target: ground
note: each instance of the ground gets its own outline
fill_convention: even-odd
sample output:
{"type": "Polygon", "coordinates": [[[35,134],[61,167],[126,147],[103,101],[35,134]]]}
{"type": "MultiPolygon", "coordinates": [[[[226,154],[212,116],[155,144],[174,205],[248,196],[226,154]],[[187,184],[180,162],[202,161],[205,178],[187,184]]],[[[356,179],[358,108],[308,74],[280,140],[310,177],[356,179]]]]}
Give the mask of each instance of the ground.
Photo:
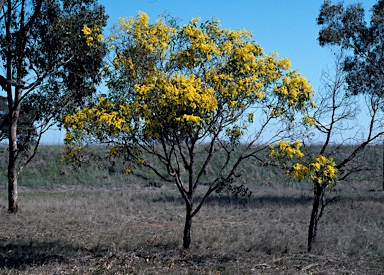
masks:
{"type": "Polygon", "coordinates": [[[306,236],[312,201],[312,191],[310,185],[300,184],[284,185],[271,183],[252,186],[253,195],[249,198],[235,198],[221,194],[214,194],[194,219],[192,227],[192,244],[189,250],[182,249],[182,234],[184,218],[184,206],[175,186],[168,184],[158,185],[129,182],[125,185],[96,186],[73,184],[20,187],[20,213],[16,215],[8,214],[6,208],[6,190],[3,184],[0,192],[0,274],[384,274],[384,193],[377,184],[356,182],[340,184],[337,193],[327,193],[328,198],[338,197],[329,204],[319,225],[319,234],[312,253],[306,253],[306,236]]]}

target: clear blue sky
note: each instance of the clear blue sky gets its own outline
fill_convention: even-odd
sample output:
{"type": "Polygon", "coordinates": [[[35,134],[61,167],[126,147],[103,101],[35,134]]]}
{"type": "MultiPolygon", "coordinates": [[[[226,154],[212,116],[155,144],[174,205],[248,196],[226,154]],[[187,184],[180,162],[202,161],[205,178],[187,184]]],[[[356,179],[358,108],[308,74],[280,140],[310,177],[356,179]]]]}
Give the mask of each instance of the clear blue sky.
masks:
{"type": "MultiPolygon", "coordinates": [[[[300,71],[308,80],[317,91],[322,70],[333,64],[332,53],[330,49],[320,47],[317,40],[319,28],[315,23],[323,0],[204,0],[120,0],[99,0],[100,4],[104,5],[109,16],[108,25],[105,35],[109,34],[109,30],[119,17],[137,16],[138,11],[146,12],[153,21],[161,14],[167,13],[182,20],[181,24],[186,24],[192,17],[200,17],[203,22],[213,17],[220,19],[223,28],[246,29],[251,31],[254,35],[254,40],[268,53],[274,51],[278,52],[280,57],[286,57],[291,60],[293,69],[300,71]]],[[[375,0],[346,0],[345,4],[362,2],[365,9],[369,10],[376,2],[375,0]]],[[[61,142],[61,134],[50,134],[43,141],[55,143],[61,142]]]]}

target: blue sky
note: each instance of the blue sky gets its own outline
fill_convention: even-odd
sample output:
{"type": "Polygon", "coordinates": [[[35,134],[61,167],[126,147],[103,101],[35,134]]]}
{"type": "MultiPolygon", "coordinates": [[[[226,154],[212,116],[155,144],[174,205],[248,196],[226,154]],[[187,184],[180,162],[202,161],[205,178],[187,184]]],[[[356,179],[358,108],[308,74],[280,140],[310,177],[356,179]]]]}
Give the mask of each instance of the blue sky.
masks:
{"type": "MultiPolygon", "coordinates": [[[[186,24],[192,17],[200,17],[203,22],[214,17],[219,18],[223,28],[240,29],[248,29],[254,34],[254,40],[268,53],[274,51],[278,52],[280,57],[286,57],[291,60],[293,69],[300,71],[312,85],[314,89],[318,90],[322,70],[333,64],[333,55],[330,48],[323,48],[319,46],[317,39],[319,28],[315,23],[323,0],[220,0],[196,0],[192,1],[178,0],[99,0],[100,4],[104,5],[109,16],[108,26],[104,35],[108,35],[110,27],[121,17],[137,16],[138,11],[146,12],[153,21],[161,14],[167,13],[182,20],[180,24],[186,24]]],[[[61,134],[54,131],[44,137],[44,142],[55,144],[61,142],[61,134]]],[[[369,10],[377,1],[371,0],[361,1],[365,9],[369,10]]],[[[347,0],[344,4],[349,4],[359,2],[356,0],[347,0]]]]}

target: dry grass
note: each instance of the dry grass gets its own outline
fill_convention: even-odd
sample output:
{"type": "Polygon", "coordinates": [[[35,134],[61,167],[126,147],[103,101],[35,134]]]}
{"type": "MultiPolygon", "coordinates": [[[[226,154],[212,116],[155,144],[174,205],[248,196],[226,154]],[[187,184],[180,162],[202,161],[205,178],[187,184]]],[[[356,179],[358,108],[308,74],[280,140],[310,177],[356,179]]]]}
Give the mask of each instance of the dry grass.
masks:
{"type": "MultiPolygon", "coordinates": [[[[192,235],[192,248],[187,251],[181,249],[184,207],[174,187],[165,185],[159,188],[133,185],[107,188],[100,187],[92,188],[73,185],[44,188],[25,188],[21,190],[20,202],[22,211],[17,215],[8,215],[5,208],[0,211],[0,273],[5,274],[190,274],[383,274],[384,267],[384,192],[369,192],[361,188],[357,194],[346,188],[343,195],[327,208],[326,213],[320,224],[318,241],[312,254],[305,253],[306,245],[306,233],[311,201],[309,188],[301,188],[260,186],[254,189],[254,196],[249,199],[237,199],[216,195],[212,197],[194,220],[192,235]]],[[[6,205],[4,189],[1,193],[0,205],[6,205]]]]}
{"type": "Polygon", "coordinates": [[[12,216],[6,212],[5,158],[0,158],[0,183],[0,274],[384,274],[384,192],[380,190],[381,163],[372,161],[377,167],[374,177],[367,174],[354,183],[338,184],[338,193],[330,193],[328,197],[338,196],[335,202],[328,205],[319,226],[318,239],[311,254],[306,253],[307,228],[311,209],[311,187],[303,185],[278,184],[282,179],[277,177],[273,170],[255,167],[254,163],[247,163],[241,168],[245,177],[240,177],[241,183],[251,183],[252,197],[240,199],[216,194],[209,199],[192,223],[192,248],[186,251],[181,248],[184,217],[184,204],[174,186],[159,182],[148,174],[148,179],[124,175],[118,172],[110,175],[107,168],[109,162],[91,166],[87,169],[75,170],[59,161],[61,151],[53,147],[46,147],[25,172],[20,180],[20,213],[12,216]]]}

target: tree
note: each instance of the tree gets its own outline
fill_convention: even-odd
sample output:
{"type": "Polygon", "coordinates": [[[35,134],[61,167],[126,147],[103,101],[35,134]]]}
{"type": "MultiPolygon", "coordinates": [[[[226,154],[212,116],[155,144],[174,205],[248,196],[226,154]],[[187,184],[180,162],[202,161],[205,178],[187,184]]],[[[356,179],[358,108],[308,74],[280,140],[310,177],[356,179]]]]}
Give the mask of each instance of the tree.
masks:
{"type": "MultiPolygon", "coordinates": [[[[344,7],[342,3],[332,4],[331,1],[326,1],[322,6],[317,21],[321,29],[319,33],[319,42],[321,46],[334,45],[349,53],[345,58],[343,64],[343,69],[346,73],[346,80],[348,84],[348,91],[352,94],[368,93],[375,94],[379,97],[383,97],[384,84],[383,80],[384,76],[384,1],[380,0],[372,7],[370,21],[369,25],[365,21],[365,11],[361,4],[355,4],[344,7]]],[[[381,101],[381,108],[384,107],[381,101]]],[[[383,191],[384,189],[384,180],[383,182],[383,191]]]]}
{"type": "Polygon", "coordinates": [[[319,16],[317,20],[318,24],[322,28],[319,32],[319,42],[321,46],[334,45],[344,51],[343,69],[346,73],[346,81],[348,85],[348,91],[352,94],[368,93],[375,94],[380,97],[383,97],[384,55],[384,1],[379,0],[372,8],[371,20],[369,26],[365,21],[365,12],[361,4],[355,4],[344,7],[342,3],[334,5],[329,1],[325,1],[321,8],[319,16]]]}
{"type": "Polygon", "coordinates": [[[8,210],[13,213],[18,212],[17,191],[17,179],[19,174],[35,155],[42,134],[53,124],[60,123],[63,112],[69,113],[81,105],[96,91],[95,87],[101,79],[97,72],[101,66],[106,51],[100,41],[98,47],[90,48],[82,33],[83,25],[88,24],[100,33],[102,28],[106,25],[106,18],[103,7],[98,5],[95,0],[22,0],[14,1],[8,0],[0,2],[2,8],[0,39],[2,66],[6,76],[0,76],[0,85],[6,94],[7,102],[7,110],[3,115],[3,121],[8,121],[9,156],[8,169],[8,210]],[[20,114],[27,114],[27,109],[30,122],[37,132],[36,142],[29,153],[19,146],[18,131],[20,124],[20,114]]]}
{"type": "Polygon", "coordinates": [[[308,231],[308,240],[307,247],[309,253],[312,249],[317,235],[318,225],[327,204],[335,199],[326,200],[326,190],[336,190],[336,183],[347,179],[353,174],[369,169],[366,164],[356,161],[359,154],[370,144],[379,140],[383,134],[384,118],[380,105],[382,99],[375,94],[365,94],[365,105],[346,92],[346,86],[345,73],[342,68],[342,55],[335,59],[334,76],[330,70],[322,72],[322,88],[318,94],[316,107],[311,115],[306,114],[303,120],[307,121],[304,134],[299,132],[299,136],[304,137],[304,142],[300,143],[296,142],[293,145],[290,141],[284,142],[279,142],[278,146],[271,146],[269,157],[275,161],[287,171],[287,175],[302,180],[312,182],[314,196],[308,231]],[[361,125],[357,119],[360,110],[368,110],[368,125],[361,125]],[[306,134],[309,130],[308,126],[312,126],[317,133],[317,138],[313,143],[311,135],[306,134]],[[350,132],[344,137],[346,131],[350,132]]]}
{"type": "MultiPolygon", "coordinates": [[[[289,59],[278,59],[276,54],[267,55],[252,39],[251,33],[245,30],[236,31],[222,28],[216,19],[199,24],[199,19],[193,19],[185,26],[177,26],[174,20],[161,17],[152,25],[146,13],[139,13],[136,18],[121,19],[115,28],[113,35],[108,41],[111,52],[111,65],[103,68],[109,93],[101,97],[96,105],[65,116],[67,158],[73,161],[82,161],[85,157],[87,144],[98,143],[111,144],[110,154],[124,156],[128,162],[127,173],[139,165],[149,169],[164,181],[173,182],[177,187],[185,203],[186,211],[183,239],[183,248],[190,248],[192,220],[199,211],[210,194],[222,188],[234,186],[238,168],[244,159],[252,158],[256,160],[267,143],[288,134],[287,130],[295,120],[294,114],[303,110],[311,103],[312,89],[303,76],[291,70],[289,59]],[[263,143],[262,138],[268,125],[276,132],[263,143]],[[203,188],[199,188],[208,172],[213,176],[203,188]],[[216,166],[207,172],[209,164],[214,161],[216,166]],[[204,160],[197,161],[197,155],[204,160]]],[[[87,28],[84,33],[90,33],[87,28]]]]}

